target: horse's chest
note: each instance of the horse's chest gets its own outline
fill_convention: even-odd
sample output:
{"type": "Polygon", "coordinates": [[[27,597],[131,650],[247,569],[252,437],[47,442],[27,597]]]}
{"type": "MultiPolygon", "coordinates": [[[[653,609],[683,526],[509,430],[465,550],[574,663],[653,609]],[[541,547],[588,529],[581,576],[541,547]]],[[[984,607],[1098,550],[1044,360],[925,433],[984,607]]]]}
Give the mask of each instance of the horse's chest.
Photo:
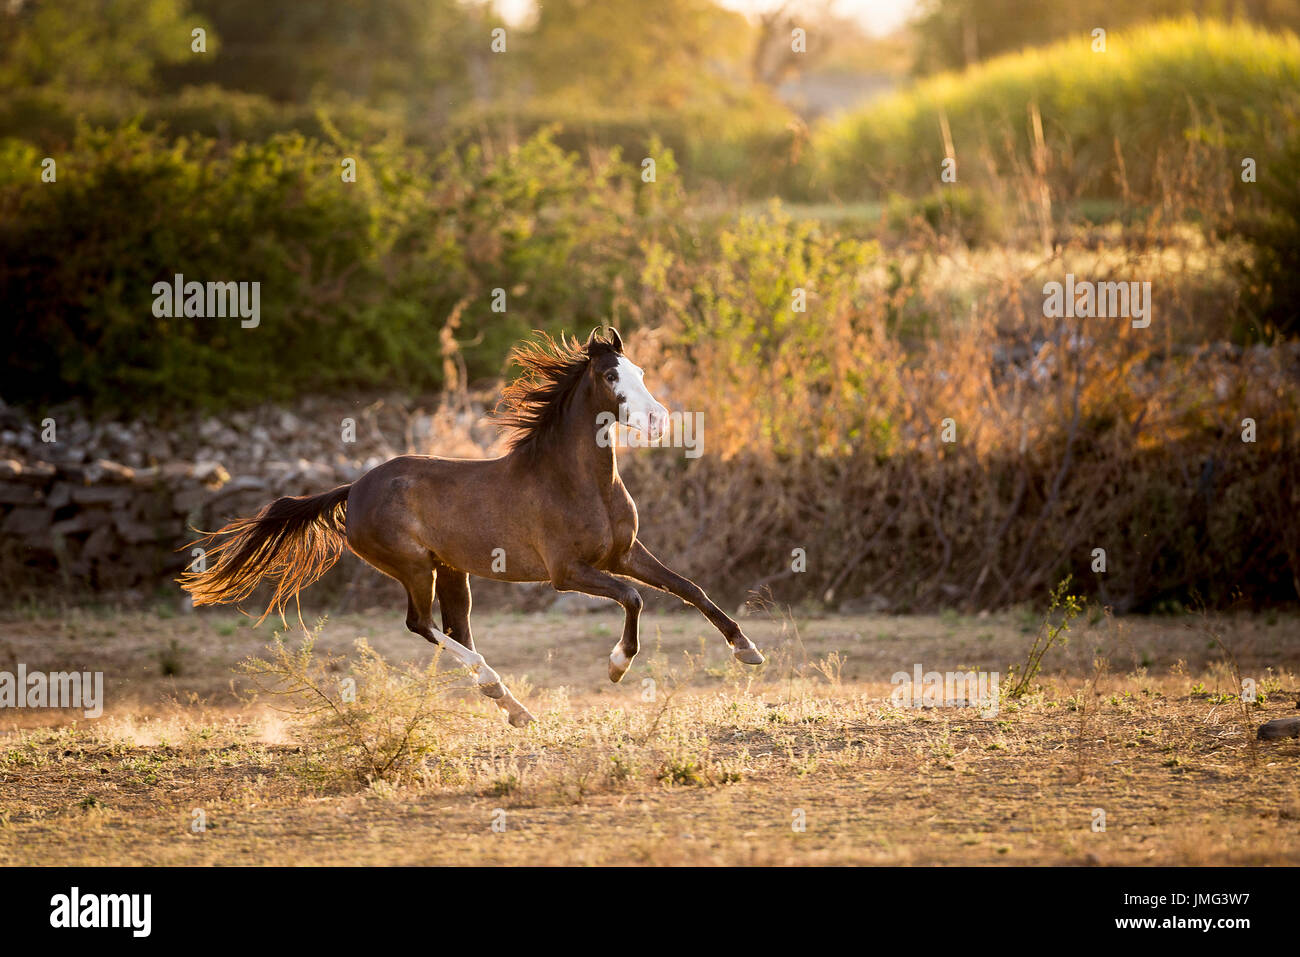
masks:
{"type": "Polygon", "coordinates": [[[636,536],[638,525],[638,517],[635,505],[626,491],[620,488],[610,501],[608,513],[613,548],[616,554],[622,554],[630,547],[636,536]]]}
{"type": "Polygon", "coordinates": [[[620,485],[614,487],[604,498],[600,519],[597,523],[600,532],[595,551],[599,553],[602,564],[625,554],[635,540],[638,524],[637,510],[629,494],[620,485]]]}

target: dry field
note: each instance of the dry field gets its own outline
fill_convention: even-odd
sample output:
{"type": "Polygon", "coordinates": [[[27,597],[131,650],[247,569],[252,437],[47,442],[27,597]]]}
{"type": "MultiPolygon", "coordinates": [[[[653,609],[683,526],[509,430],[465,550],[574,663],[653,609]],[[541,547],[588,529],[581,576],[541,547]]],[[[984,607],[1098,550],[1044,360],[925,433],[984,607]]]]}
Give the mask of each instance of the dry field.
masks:
{"type": "MultiPolygon", "coordinates": [[[[11,612],[0,620],[0,670],[102,670],[106,681],[105,716],[94,721],[65,711],[0,711],[0,864],[1300,864],[1300,741],[1255,742],[1254,729],[1267,719],[1296,714],[1300,623],[1294,615],[1076,619],[1067,644],[1050,652],[1035,691],[986,718],[973,708],[901,709],[890,702],[890,675],[911,669],[1000,671],[1023,660],[1040,623],[1029,611],[985,616],[756,616],[744,623],[770,661],[758,672],[729,662],[722,640],[697,616],[652,606],[643,618],[643,651],[622,686],[608,684],[605,659],[621,624],[621,612],[476,615],[478,647],[540,720],[525,731],[514,730],[460,677],[440,704],[455,712],[436,726],[433,750],[408,774],[367,784],[326,763],[301,734],[303,718],[279,710],[232,669],[239,660],[264,653],[273,631],[228,611],[183,615],[103,610],[11,612]],[[1237,692],[1241,678],[1253,678],[1266,701],[1245,708],[1237,692]],[[205,831],[191,829],[196,808],[206,817],[205,831]],[[1105,831],[1094,830],[1097,808],[1105,812],[1105,831]]],[[[322,629],[317,650],[351,653],[361,636],[389,662],[429,663],[432,650],[403,629],[399,610],[330,619],[322,629]]]]}

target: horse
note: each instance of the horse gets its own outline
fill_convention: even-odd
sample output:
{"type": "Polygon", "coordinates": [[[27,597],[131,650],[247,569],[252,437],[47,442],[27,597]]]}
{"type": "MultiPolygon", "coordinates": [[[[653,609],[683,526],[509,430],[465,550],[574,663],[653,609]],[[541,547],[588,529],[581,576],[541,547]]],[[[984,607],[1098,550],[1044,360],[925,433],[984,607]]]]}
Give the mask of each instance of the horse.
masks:
{"type": "Polygon", "coordinates": [[[574,591],[611,599],[624,608],[624,629],[609,656],[609,680],[622,681],[638,651],[642,596],[629,580],[666,592],[697,608],[727,641],[736,660],[755,667],[765,661],[757,647],[696,583],[664,566],[638,538],[640,516],[620,476],[614,447],[619,420],[655,445],[663,435],[669,412],[645,388],[643,370],[627,359],[619,332],[611,327],[603,334],[594,329],[585,342],[539,333],[512,348],[510,358],[523,372],[504,388],[497,411],[500,423],[511,432],[505,455],[479,460],[403,454],[375,467],[354,482],[317,495],[280,497],[250,518],[237,519],[191,544],[206,548],[208,570],[188,570],[177,580],[197,605],[243,601],[266,579],[274,588],[263,617],[284,607],[339,559],[345,546],[369,565],[402,583],[408,597],[406,628],[452,655],[474,676],[478,690],[498,704],[512,726],[522,727],[535,720],[476,649],[470,628],[471,576],[509,582],[548,582],[558,591],[574,591]],[[440,603],[442,631],[434,627],[433,597],[440,603]]]}

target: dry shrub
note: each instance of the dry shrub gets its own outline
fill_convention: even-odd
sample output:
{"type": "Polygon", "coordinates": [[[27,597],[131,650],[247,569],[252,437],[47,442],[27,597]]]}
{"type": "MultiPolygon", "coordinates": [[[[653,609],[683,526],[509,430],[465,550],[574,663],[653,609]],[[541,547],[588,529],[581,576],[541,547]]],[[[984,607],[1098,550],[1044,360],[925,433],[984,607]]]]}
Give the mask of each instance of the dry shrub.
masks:
{"type": "Polygon", "coordinates": [[[391,665],[362,638],[357,640],[355,658],[315,652],[319,626],[292,649],[278,633],[266,658],[249,658],[237,670],[253,679],[261,691],[280,701],[303,748],[302,772],[326,785],[345,779],[370,785],[380,781],[398,785],[418,776],[426,759],[438,752],[443,732],[458,722],[463,713],[443,706],[443,700],[462,672],[438,672],[436,657],[423,669],[408,665],[391,665]]]}
{"type": "MultiPolygon", "coordinates": [[[[705,456],[694,460],[661,448],[623,455],[623,470],[643,515],[641,534],[648,545],[709,586],[738,601],[751,589],[770,585],[781,600],[860,601],[901,610],[992,607],[1041,598],[1068,573],[1083,592],[1125,611],[1186,602],[1196,592],[1212,604],[1295,600],[1300,568],[1294,513],[1300,450],[1296,394],[1300,357],[1293,347],[1194,346],[1178,340],[1160,301],[1150,328],[1132,328],[1127,319],[1055,319],[1042,316],[1041,277],[1053,270],[996,277],[956,314],[944,285],[891,286],[892,263],[877,263],[875,247],[827,235],[779,212],[744,219],[696,257],[652,251],[641,308],[659,317],[659,327],[632,340],[628,351],[662,379],[661,396],[674,408],[705,413],[705,456]],[[917,315],[940,316],[923,339],[906,335],[917,315]],[[791,311],[793,289],[808,289],[807,313],[791,311]],[[792,570],[791,551],[807,549],[807,572],[792,570]],[[1242,442],[1242,419],[1257,423],[1257,442],[1242,442]],[[1094,548],[1106,549],[1106,573],[1092,571],[1094,548]],[[941,441],[945,419],[954,420],[956,443],[941,441]]],[[[1176,267],[1151,259],[1136,276],[1121,260],[1081,280],[1150,280],[1156,293],[1177,283],[1176,267]]]]}

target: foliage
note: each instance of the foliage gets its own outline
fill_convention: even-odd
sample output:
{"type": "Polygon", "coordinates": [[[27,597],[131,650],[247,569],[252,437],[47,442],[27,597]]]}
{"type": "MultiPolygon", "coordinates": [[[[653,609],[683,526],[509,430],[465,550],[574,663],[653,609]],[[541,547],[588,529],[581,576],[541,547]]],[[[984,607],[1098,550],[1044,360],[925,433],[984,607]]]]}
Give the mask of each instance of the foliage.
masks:
{"type": "Polygon", "coordinates": [[[1022,664],[1010,666],[1008,673],[1011,683],[1004,693],[1008,700],[1017,700],[1027,693],[1041,670],[1044,656],[1057,644],[1065,645],[1071,622],[1084,610],[1080,597],[1069,592],[1070,578],[1068,575],[1052,589],[1049,606],[1040,627],[1022,664]]]}
{"type": "Polygon", "coordinates": [[[448,0],[315,0],[309,3],[269,2],[265,0],[189,0],[196,11],[210,21],[223,46],[219,56],[190,57],[163,74],[170,90],[189,84],[217,84],[227,89],[263,95],[283,103],[316,103],[325,100],[387,105],[424,123],[440,122],[471,95],[471,76],[488,70],[490,30],[500,24],[487,7],[448,0]]]}
{"type": "Polygon", "coordinates": [[[378,782],[403,783],[419,773],[426,758],[438,752],[442,733],[461,718],[460,712],[441,705],[460,673],[438,671],[436,658],[424,668],[390,665],[361,638],[356,643],[357,654],[350,663],[341,655],[316,656],[315,647],[319,626],[294,649],[285,644],[284,635],[277,635],[266,658],[250,658],[240,664],[239,672],[255,680],[261,692],[282,703],[307,751],[304,769],[327,780],[343,775],[365,784],[378,782]]]}
{"type": "Polygon", "coordinates": [[[1300,131],[1293,127],[1289,140],[1275,154],[1261,158],[1258,171],[1258,186],[1246,183],[1242,189],[1259,189],[1264,197],[1263,203],[1243,205],[1236,228],[1251,243],[1252,255],[1242,270],[1244,302],[1242,311],[1248,340],[1264,341],[1295,336],[1300,330],[1300,214],[1300,131]]]}
{"type": "MultiPolygon", "coordinates": [[[[185,0],[36,0],[8,4],[8,10],[0,10],[0,89],[10,90],[30,86],[49,86],[60,90],[106,86],[139,90],[153,86],[161,67],[190,57],[191,30],[209,25],[203,17],[194,15],[185,0]]],[[[214,38],[208,49],[214,53],[218,47],[214,38]]]]}
{"type": "MultiPolygon", "coordinates": [[[[1294,600],[1300,576],[1300,541],[1291,533],[1295,478],[1300,472],[1300,405],[1292,388],[1300,355],[1291,346],[1244,350],[1171,339],[1181,333],[1173,302],[1155,304],[1161,335],[1110,319],[1065,321],[1041,315],[1042,278],[1013,264],[987,287],[955,296],[947,280],[900,264],[902,258],[848,242],[777,211],[765,218],[747,217],[688,253],[651,247],[641,283],[648,292],[639,314],[659,316],[653,335],[637,336],[629,345],[639,364],[656,371],[658,395],[673,408],[704,414],[703,457],[692,460],[666,450],[628,451],[621,465],[644,517],[639,535],[658,553],[679,556],[684,574],[699,576],[732,601],[765,586],[788,602],[859,600],[902,611],[952,606],[978,611],[1032,598],[1070,573],[1082,593],[1125,612],[1203,594],[1212,605],[1294,600]],[[1242,442],[1242,409],[1267,426],[1253,442],[1242,442]],[[808,312],[793,312],[791,290],[808,288],[808,312]],[[793,573],[790,549],[807,548],[808,569],[793,573]],[[1105,574],[1089,567],[1097,546],[1111,557],[1105,574]],[[942,318],[926,325],[909,318],[928,315],[942,318]]],[[[1168,259],[1142,265],[1156,289],[1183,289],[1187,279],[1168,259]]],[[[1123,278],[1132,263],[1091,259],[1096,279],[1123,278]]],[[[1071,267],[1055,260],[1048,276],[1071,267]]]]}
{"type": "MultiPolygon", "coordinates": [[[[1143,0],[1117,5],[1107,0],[1077,0],[1068,4],[1043,3],[1038,0],[923,0],[913,25],[917,40],[915,67],[918,72],[929,73],[965,67],[1001,54],[1015,52],[1029,46],[1046,44],[1070,36],[1089,36],[1097,26],[1111,31],[1166,17],[1176,16],[1188,10],[1187,0],[1143,0]]],[[[1257,26],[1300,30],[1300,3],[1295,0],[1271,0],[1267,3],[1234,4],[1213,1],[1194,5],[1202,16],[1244,17],[1257,26]]]]}
{"type": "MultiPolygon", "coordinates": [[[[1003,56],[965,72],[941,74],[821,126],[814,137],[812,153],[819,185],[846,199],[896,189],[913,194],[931,189],[946,153],[943,123],[948,124],[962,184],[983,184],[1033,166],[1038,154],[1057,194],[1115,196],[1151,202],[1185,159],[1188,138],[1207,138],[1235,147],[1248,143],[1259,149],[1278,134],[1282,110],[1300,87],[1300,40],[1293,35],[1272,35],[1247,26],[1183,20],[1149,25],[1109,34],[1106,53],[1094,52],[1087,36],[1003,56]],[[1035,139],[1035,110],[1042,130],[1044,155],[1035,139]]],[[[1222,159],[1206,174],[1223,176],[1222,159]]]]}
{"type": "Polygon", "coordinates": [[[616,91],[623,92],[642,107],[676,109],[691,104],[723,107],[728,96],[741,86],[736,77],[749,53],[751,27],[744,17],[709,0],[660,0],[651,10],[638,0],[551,0],[539,6],[537,25],[523,44],[531,82],[543,97],[589,104],[609,101],[616,91]]]}
{"type": "Polygon", "coordinates": [[[938,189],[914,200],[897,193],[889,198],[888,215],[891,228],[897,233],[906,235],[919,223],[931,234],[953,236],[970,246],[987,245],[1001,236],[1000,210],[987,194],[963,187],[953,186],[938,189]]]}
{"type": "MultiPolygon", "coordinates": [[[[637,244],[632,228],[638,206],[651,215],[655,200],[638,200],[639,180],[612,155],[588,164],[559,149],[544,131],[516,148],[493,152],[471,144],[428,160],[385,144],[361,150],[287,134],[223,151],[206,139],[175,140],[129,127],[114,131],[81,131],[70,154],[61,157],[57,184],[41,183],[38,153],[23,143],[9,141],[0,153],[0,309],[13,317],[14,367],[6,384],[7,399],[53,401],[76,395],[97,402],[160,407],[250,403],[304,392],[382,384],[416,391],[439,385],[438,331],[456,311],[471,376],[497,375],[508,345],[533,328],[594,326],[611,314],[620,269],[637,244]],[[155,318],[153,285],[176,274],[191,280],[261,282],[261,320],[257,328],[242,328],[236,319],[155,318]],[[343,182],[341,157],[358,160],[357,182],[343,182]],[[505,290],[506,312],[493,311],[494,289],[505,290]]],[[[659,166],[670,177],[673,157],[665,152],[659,166]]]]}
{"type": "MultiPolygon", "coordinates": [[[[663,243],[649,243],[641,281],[645,296],[638,316],[654,317],[674,338],[672,362],[679,363],[681,377],[691,380],[691,407],[726,411],[729,435],[737,441],[753,441],[780,453],[806,452],[809,438],[819,454],[838,453],[868,440],[887,442],[888,422],[870,415],[868,397],[889,386],[891,371],[885,359],[863,367],[842,362],[872,330],[861,323],[861,274],[876,254],[875,244],[842,237],[809,220],[795,221],[775,203],[766,215],[747,215],[675,250],[663,243]],[[740,393],[746,402],[731,401],[740,393]]],[[[713,450],[728,454],[730,445],[713,450]]]]}

